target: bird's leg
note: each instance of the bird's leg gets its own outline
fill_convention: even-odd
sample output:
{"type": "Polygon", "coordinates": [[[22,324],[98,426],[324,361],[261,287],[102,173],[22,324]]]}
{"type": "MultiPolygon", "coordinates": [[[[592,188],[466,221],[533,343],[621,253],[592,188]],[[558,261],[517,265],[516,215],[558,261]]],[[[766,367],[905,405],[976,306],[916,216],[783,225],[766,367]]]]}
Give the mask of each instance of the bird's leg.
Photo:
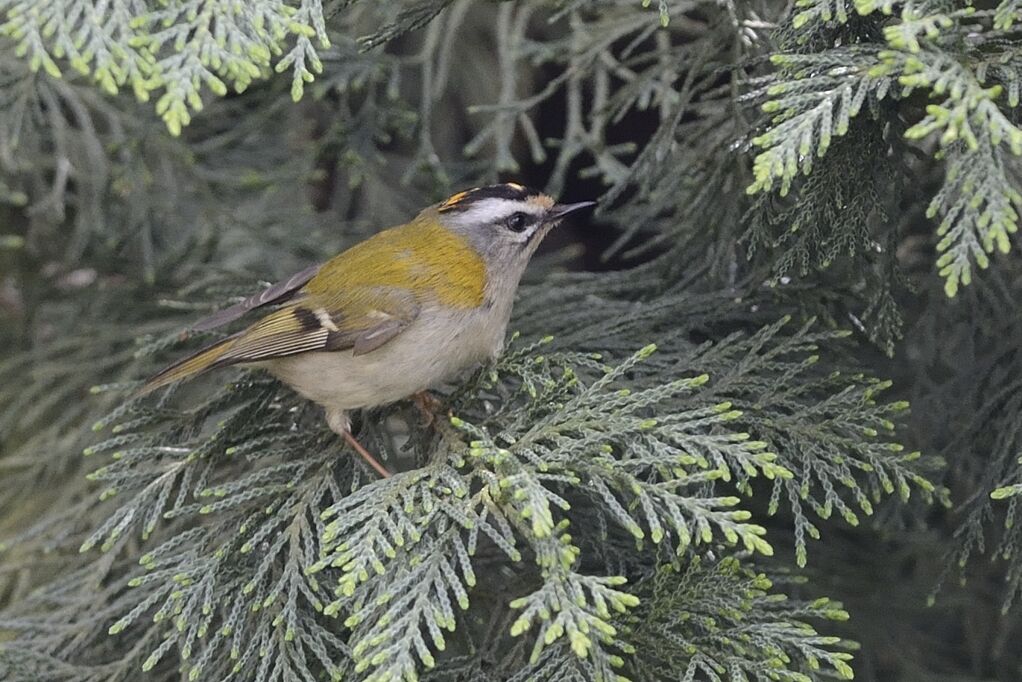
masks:
{"type": "Polygon", "coordinates": [[[424,418],[424,426],[428,427],[433,424],[437,416],[443,409],[444,405],[442,401],[431,392],[427,390],[423,390],[413,395],[412,400],[424,418]]]}
{"type": "Polygon", "coordinates": [[[391,472],[376,460],[355,438],[350,431],[346,431],[341,435],[351,447],[376,471],[384,478],[388,478],[392,476],[391,472]]]}
{"type": "Polygon", "coordinates": [[[352,435],[350,421],[344,411],[327,408],[326,413],[326,420],[332,431],[339,435],[378,473],[384,478],[388,478],[393,475],[369,453],[352,435]]]}

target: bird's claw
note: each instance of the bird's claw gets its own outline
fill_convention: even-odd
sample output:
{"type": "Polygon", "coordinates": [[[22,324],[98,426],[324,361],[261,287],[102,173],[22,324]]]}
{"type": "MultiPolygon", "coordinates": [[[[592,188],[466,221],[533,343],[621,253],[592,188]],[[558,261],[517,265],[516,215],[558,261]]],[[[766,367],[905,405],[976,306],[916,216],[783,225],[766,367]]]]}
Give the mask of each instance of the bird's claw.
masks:
{"type": "MultiPolygon", "coordinates": [[[[445,412],[444,408],[444,404],[442,400],[429,391],[421,391],[412,396],[413,401],[423,417],[423,426],[426,427],[432,426],[438,415],[445,412]]],[[[446,410],[447,415],[452,415],[450,409],[446,410]]]]}

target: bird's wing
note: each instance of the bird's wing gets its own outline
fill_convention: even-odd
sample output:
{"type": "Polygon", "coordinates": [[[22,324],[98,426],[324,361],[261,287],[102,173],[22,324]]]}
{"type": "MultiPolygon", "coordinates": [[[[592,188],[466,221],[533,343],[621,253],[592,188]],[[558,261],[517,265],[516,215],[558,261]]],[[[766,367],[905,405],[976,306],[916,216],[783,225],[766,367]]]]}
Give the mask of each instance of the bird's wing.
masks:
{"type": "Polygon", "coordinates": [[[236,304],[221,310],[199,321],[190,328],[195,331],[204,331],[216,328],[238,319],[251,310],[273,303],[281,303],[290,299],[320,271],[321,265],[317,264],[308,267],[298,272],[286,279],[276,283],[236,304]]]}
{"type": "Polygon", "coordinates": [[[419,306],[409,290],[391,287],[374,286],[349,288],[340,295],[327,300],[316,296],[307,296],[270,314],[234,338],[227,349],[215,360],[218,366],[271,359],[305,352],[351,350],[357,355],[368,353],[379,348],[407,328],[418,316],[419,306]]]}
{"type": "Polygon", "coordinates": [[[368,353],[382,346],[406,329],[418,317],[419,307],[409,290],[390,287],[351,287],[342,294],[326,301],[315,295],[306,295],[271,313],[247,329],[204,348],[166,368],[151,378],[139,391],[140,396],[162,386],[198,375],[212,369],[242,363],[263,361],[313,351],[352,350],[355,355],[368,353]]]}

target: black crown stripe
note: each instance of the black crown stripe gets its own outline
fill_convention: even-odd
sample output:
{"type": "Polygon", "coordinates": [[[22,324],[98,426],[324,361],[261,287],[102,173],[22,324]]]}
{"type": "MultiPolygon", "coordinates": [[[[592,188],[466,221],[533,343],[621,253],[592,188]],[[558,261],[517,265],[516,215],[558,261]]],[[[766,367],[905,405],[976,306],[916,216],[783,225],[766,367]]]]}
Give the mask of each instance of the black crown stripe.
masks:
{"type": "Polygon", "coordinates": [[[493,198],[512,200],[523,200],[531,196],[535,196],[541,194],[538,190],[515,183],[505,183],[469,189],[454,195],[439,206],[441,211],[449,211],[464,210],[479,200],[493,198]]]}

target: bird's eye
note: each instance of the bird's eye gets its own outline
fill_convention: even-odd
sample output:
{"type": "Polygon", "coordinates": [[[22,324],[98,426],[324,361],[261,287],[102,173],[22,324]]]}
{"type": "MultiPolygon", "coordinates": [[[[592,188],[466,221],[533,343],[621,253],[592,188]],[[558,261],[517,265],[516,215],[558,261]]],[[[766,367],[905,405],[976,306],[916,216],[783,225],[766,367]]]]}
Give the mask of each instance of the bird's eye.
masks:
{"type": "Polygon", "coordinates": [[[510,230],[514,232],[519,233],[525,230],[529,222],[529,216],[521,212],[516,212],[509,216],[505,221],[505,226],[510,230]]]}

